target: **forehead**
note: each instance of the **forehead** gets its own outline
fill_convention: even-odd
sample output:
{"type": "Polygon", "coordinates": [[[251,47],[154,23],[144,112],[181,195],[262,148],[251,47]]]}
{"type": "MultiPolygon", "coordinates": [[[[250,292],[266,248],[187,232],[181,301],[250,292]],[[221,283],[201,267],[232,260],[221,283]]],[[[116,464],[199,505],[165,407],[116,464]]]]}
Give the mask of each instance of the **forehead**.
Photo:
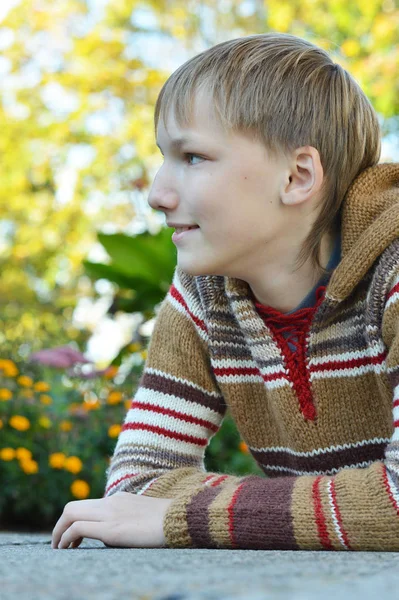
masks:
{"type": "Polygon", "coordinates": [[[191,105],[187,107],[187,111],[188,123],[179,122],[176,113],[176,108],[173,102],[165,117],[165,121],[160,117],[157,129],[158,137],[169,136],[172,138],[193,137],[211,138],[219,141],[225,139],[228,133],[223,127],[214,107],[210,94],[204,90],[200,90],[193,93],[191,105]]]}

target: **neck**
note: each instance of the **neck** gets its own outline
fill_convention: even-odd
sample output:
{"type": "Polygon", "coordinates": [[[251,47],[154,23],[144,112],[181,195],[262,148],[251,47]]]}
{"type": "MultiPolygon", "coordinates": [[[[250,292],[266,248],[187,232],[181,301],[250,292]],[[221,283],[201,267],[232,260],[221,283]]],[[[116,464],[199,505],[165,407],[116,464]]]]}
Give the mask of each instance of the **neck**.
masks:
{"type": "MultiPolygon", "coordinates": [[[[322,271],[313,269],[314,267],[309,261],[294,273],[285,271],[280,265],[268,272],[267,282],[272,284],[264,285],[264,280],[252,282],[248,281],[251,289],[256,301],[266,306],[270,306],[283,313],[287,313],[293,311],[306,297],[319,281],[322,275],[322,271]]],[[[321,253],[321,265],[326,268],[331,256],[334,245],[335,235],[329,234],[322,240],[321,253]]]]}

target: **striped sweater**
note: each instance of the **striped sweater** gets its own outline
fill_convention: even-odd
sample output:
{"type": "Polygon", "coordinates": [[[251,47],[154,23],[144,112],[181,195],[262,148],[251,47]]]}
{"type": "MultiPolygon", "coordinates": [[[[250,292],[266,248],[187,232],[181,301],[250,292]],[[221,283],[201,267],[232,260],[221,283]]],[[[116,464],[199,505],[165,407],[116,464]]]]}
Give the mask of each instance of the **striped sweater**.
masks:
{"type": "Polygon", "coordinates": [[[167,547],[254,549],[399,550],[399,164],[381,164],[364,171],[350,186],[341,208],[341,257],[326,285],[318,286],[314,306],[308,307],[306,315],[289,314],[297,340],[297,351],[292,351],[273,311],[257,305],[246,281],[223,276],[190,276],[176,266],[172,283],[158,313],[142,375],[118,439],[107,471],[104,498],[120,491],[173,499],[164,518],[164,533],[167,547]],[[221,425],[227,408],[264,475],[239,476],[205,471],[204,450],[221,425]]]}

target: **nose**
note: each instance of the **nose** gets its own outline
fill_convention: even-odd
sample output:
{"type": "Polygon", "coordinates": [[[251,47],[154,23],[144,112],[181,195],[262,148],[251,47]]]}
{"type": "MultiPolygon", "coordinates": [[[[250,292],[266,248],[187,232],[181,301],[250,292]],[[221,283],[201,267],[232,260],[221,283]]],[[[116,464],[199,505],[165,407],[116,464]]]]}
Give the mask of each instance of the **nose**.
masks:
{"type": "Polygon", "coordinates": [[[166,213],[174,209],[178,202],[178,194],[176,190],[162,175],[160,169],[155,177],[150,190],[147,201],[152,208],[166,213]]]}

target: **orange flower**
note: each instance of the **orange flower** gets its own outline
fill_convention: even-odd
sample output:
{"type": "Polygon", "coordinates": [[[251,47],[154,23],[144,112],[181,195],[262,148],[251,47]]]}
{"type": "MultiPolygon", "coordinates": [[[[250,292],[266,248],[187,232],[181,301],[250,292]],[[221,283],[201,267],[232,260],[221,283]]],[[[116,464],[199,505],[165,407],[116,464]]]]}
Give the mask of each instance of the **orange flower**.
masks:
{"type": "Polygon", "coordinates": [[[33,384],[33,379],[28,376],[22,375],[17,379],[17,383],[18,383],[23,387],[31,387],[33,384]]]}
{"type": "Polygon", "coordinates": [[[107,368],[104,374],[104,377],[107,379],[112,379],[118,373],[119,369],[117,366],[111,366],[107,368]]]}
{"type": "Polygon", "coordinates": [[[32,458],[32,453],[31,451],[27,449],[22,447],[18,447],[15,452],[16,458],[18,458],[18,460],[31,460],[32,458]]]}
{"type": "Polygon", "coordinates": [[[122,401],[122,393],[118,391],[114,391],[109,394],[107,399],[107,403],[112,405],[117,404],[122,401]]]}
{"type": "Polygon", "coordinates": [[[49,464],[52,468],[57,469],[62,469],[64,465],[66,458],[65,454],[61,452],[57,452],[59,453],[54,453],[50,454],[49,459],[49,464]]]}
{"type": "Polygon", "coordinates": [[[1,449],[0,450],[0,459],[7,462],[13,460],[15,457],[15,451],[13,448],[9,447],[5,447],[1,449]]]}
{"type": "Polygon", "coordinates": [[[34,390],[38,392],[46,392],[50,390],[50,385],[47,383],[43,381],[40,381],[34,384],[34,390]]]}
{"type": "Polygon", "coordinates": [[[90,492],[90,486],[83,480],[76,480],[70,485],[71,492],[75,498],[82,499],[83,499],[87,498],[90,492]]]}
{"type": "Polygon", "coordinates": [[[6,359],[0,359],[0,370],[3,370],[4,375],[7,377],[13,377],[17,375],[18,375],[19,371],[17,367],[13,361],[6,359]]]}
{"type": "Polygon", "coordinates": [[[36,461],[32,460],[21,460],[20,465],[25,474],[32,474],[37,473],[39,469],[38,464],[36,461]]]}
{"type": "Polygon", "coordinates": [[[121,425],[117,424],[113,424],[115,425],[110,426],[108,430],[108,436],[112,438],[117,438],[121,430],[121,425]]]}
{"type": "Polygon", "coordinates": [[[79,473],[82,469],[83,465],[82,461],[76,456],[71,456],[66,459],[64,465],[64,469],[74,474],[75,474],[79,473]]]}
{"type": "Polygon", "coordinates": [[[249,454],[250,452],[248,447],[246,443],[242,441],[241,441],[239,445],[239,449],[241,452],[249,454]]]}
{"type": "Polygon", "coordinates": [[[30,428],[30,422],[26,417],[19,415],[15,415],[10,418],[9,423],[10,426],[20,431],[25,431],[30,428]]]}
{"type": "Polygon", "coordinates": [[[1,388],[0,391],[0,400],[5,401],[10,400],[12,397],[12,392],[8,389],[4,388],[1,388]]]}
{"type": "Polygon", "coordinates": [[[51,396],[50,396],[46,394],[41,394],[39,398],[40,402],[43,404],[47,405],[52,404],[53,400],[52,400],[51,396]]]}

